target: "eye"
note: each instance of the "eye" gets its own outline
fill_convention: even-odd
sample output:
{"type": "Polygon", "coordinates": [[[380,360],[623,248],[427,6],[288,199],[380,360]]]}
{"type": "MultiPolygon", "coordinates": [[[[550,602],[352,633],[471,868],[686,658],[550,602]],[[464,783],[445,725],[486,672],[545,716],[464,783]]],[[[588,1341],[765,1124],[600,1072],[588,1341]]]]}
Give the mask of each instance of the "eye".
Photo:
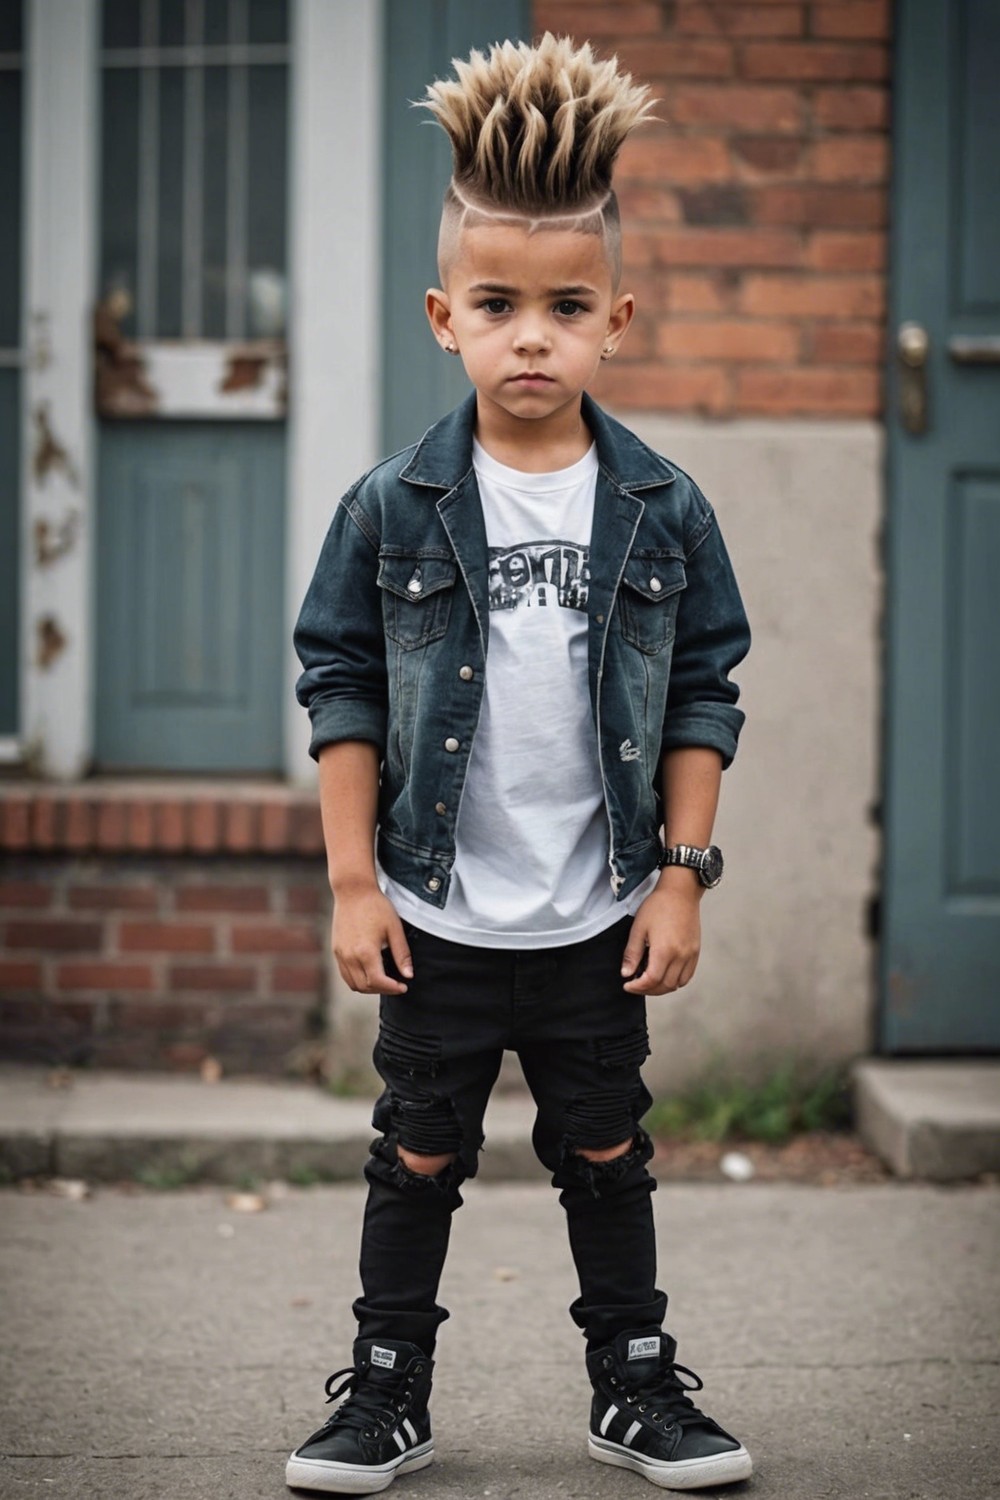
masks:
{"type": "Polygon", "coordinates": [[[479,307],[490,315],[500,315],[508,310],[509,304],[505,298],[499,297],[492,297],[480,303],[479,307]]]}
{"type": "Polygon", "coordinates": [[[560,316],[572,318],[586,312],[587,308],[579,302],[572,299],[565,299],[556,304],[556,311],[560,316]]]}

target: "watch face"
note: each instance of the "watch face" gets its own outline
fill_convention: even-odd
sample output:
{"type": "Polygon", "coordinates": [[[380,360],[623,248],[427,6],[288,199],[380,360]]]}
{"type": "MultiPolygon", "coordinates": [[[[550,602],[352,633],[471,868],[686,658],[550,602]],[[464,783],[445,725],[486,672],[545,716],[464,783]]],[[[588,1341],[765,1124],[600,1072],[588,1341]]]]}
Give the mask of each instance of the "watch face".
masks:
{"type": "Polygon", "coordinates": [[[720,880],[722,876],[724,865],[723,857],[720,849],[712,844],[705,852],[701,869],[703,883],[709,887],[716,885],[720,880]]]}

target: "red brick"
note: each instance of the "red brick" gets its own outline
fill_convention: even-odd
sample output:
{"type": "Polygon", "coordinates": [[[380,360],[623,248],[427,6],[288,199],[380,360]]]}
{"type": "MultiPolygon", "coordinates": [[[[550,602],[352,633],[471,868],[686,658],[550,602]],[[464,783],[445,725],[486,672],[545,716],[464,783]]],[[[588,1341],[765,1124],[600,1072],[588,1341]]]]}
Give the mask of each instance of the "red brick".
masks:
{"type": "Polygon", "coordinates": [[[286,802],[274,800],[261,803],[259,815],[259,845],[262,850],[277,852],[288,849],[290,840],[290,809],[286,802]]]}
{"type": "Polygon", "coordinates": [[[682,222],[683,214],[677,194],[670,186],[624,181],[617,186],[616,191],[623,220],[627,225],[641,224],[647,229],[669,224],[682,222]]]}
{"type": "Polygon", "coordinates": [[[23,849],[30,846],[30,799],[22,796],[11,796],[0,799],[0,845],[7,848],[23,849]]]}
{"type": "Polygon", "coordinates": [[[151,922],[135,922],[123,921],[120,928],[119,941],[122,951],[172,952],[176,951],[209,953],[215,951],[216,936],[214,927],[193,923],[151,922]]]}
{"type": "Polygon", "coordinates": [[[0,907],[31,908],[49,907],[53,904],[54,890],[53,885],[26,881],[0,881],[0,907]]]}
{"type": "Polygon", "coordinates": [[[145,850],[154,848],[156,843],[154,809],[151,802],[136,800],[128,803],[126,844],[130,849],[145,850]]]}
{"type": "Polygon", "coordinates": [[[660,330],[659,350],[666,358],[692,360],[759,361],[794,362],[799,355],[800,335],[798,327],[785,323],[769,323],[720,319],[707,320],[680,319],[667,322],[660,330]]]}
{"type": "Polygon", "coordinates": [[[257,968],[253,965],[219,964],[177,965],[170,966],[168,977],[168,986],[171,990],[228,991],[241,991],[249,993],[257,993],[257,968]]]}
{"type": "Polygon", "coordinates": [[[671,88],[665,108],[671,120],[680,125],[717,125],[753,131],[774,131],[796,133],[803,129],[805,108],[801,92],[795,88],[735,84],[722,88],[715,86],[683,84],[671,88]]]}
{"type": "Polygon", "coordinates": [[[751,273],[744,279],[740,300],[742,311],[755,315],[830,317],[843,319],[855,317],[881,317],[884,311],[885,295],[885,279],[875,276],[822,277],[818,276],[799,277],[751,273]]]}
{"type": "Polygon", "coordinates": [[[144,1000],[124,1001],[114,1006],[114,1027],[126,1030],[140,1029],[149,1031],[172,1032],[187,1029],[201,1029],[207,1019],[202,1005],[158,999],[151,1001],[144,1000]]]}
{"type": "Polygon", "coordinates": [[[40,962],[29,960],[8,960],[0,959],[0,990],[40,990],[42,986],[42,968],[40,962]]]}
{"type": "Polygon", "coordinates": [[[728,372],[713,366],[676,366],[657,363],[618,367],[614,372],[605,372],[604,377],[595,383],[598,400],[620,409],[628,409],[693,411],[719,416],[730,409],[730,382],[728,372]]]}
{"type": "Polygon", "coordinates": [[[176,852],[184,849],[187,845],[186,808],[184,803],[179,801],[164,801],[156,803],[154,811],[156,835],[155,845],[157,849],[176,852]]]}
{"type": "Polygon", "coordinates": [[[236,912],[264,912],[270,909],[270,893],[267,887],[259,885],[218,885],[205,883],[180,886],[175,890],[175,909],[182,911],[236,912]]]}
{"type": "Polygon", "coordinates": [[[98,951],[102,943],[102,926],[97,923],[52,918],[48,919],[8,921],[6,925],[6,943],[9,948],[61,951],[98,951]]]}
{"type": "Polygon", "coordinates": [[[256,847],[257,837],[257,807],[251,802],[232,799],[223,804],[223,826],[222,843],[227,850],[238,852],[246,852],[256,847]]]}
{"type": "Polygon", "coordinates": [[[885,359],[885,336],[881,325],[828,323],[816,325],[811,331],[809,343],[809,360],[818,364],[855,364],[878,365],[885,359]]]}
{"type": "Polygon", "coordinates": [[[112,991],[152,990],[155,985],[155,976],[151,966],[144,964],[122,964],[101,960],[93,962],[76,962],[59,964],[56,968],[55,980],[57,988],[112,991]]]}
{"type": "Polygon", "coordinates": [[[787,176],[797,174],[803,157],[804,141],[793,137],[771,136],[744,136],[733,139],[730,147],[733,159],[731,173],[741,178],[752,180],[771,175],[787,176]]]}
{"type": "Polygon", "coordinates": [[[880,374],[875,370],[810,368],[783,371],[745,367],[736,371],[736,395],[738,408],[745,413],[776,415],[873,416],[879,412],[881,387],[880,374]]]}
{"type": "Polygon", "coordinates": [[[124,910],[155,910],[158,902],[158,892],[155,886],[122,884],[103,886],[80,885],[70,887],[67,894],[68,904],[71,909],[124,910]]]}
{"type": "Polygon", "coordinates": [[[217,850],[220,845],[221,811],[217,802],[199,798],[189,807],[189,844],[191,848],[203,853],[217,850]]]}
{"type": "Polygon", "coordinates": [[[810,236],[805,257],[810,268],[825,271],[876,271],[885,269],[887,253],[887,237],[883,231],[856,232],[819,231],[810,236]]]}
{"type": "Polygon", "coordinates": [[[724,271],[716,274],[673,272],[664,280],[665,300],[666,308],[672,313],[724,313],[732,308],[738,291],[738,276],[734,273],[724,271]]]}
{"type": "Polygon", "coordinates": [[[292,824],[292,842],[296,852],[305,855],[317,855],[326,851],[319,804],[298,805],[293,809],[292,824]]]}
{"type": "Polygon", "coordinates": [[[330,898],[328,890],[318,884],[312,885],[299,885],[289,886],[286,893],[286,906],[289,913],[306,914],[318,914],[329,910],[330,898]]]}
{"type": "Polygon", "coordinates": [[[282,923],[259,923],[252,926],[234,925],[231,936],[233,951],[237,953],[274,953],[290,951],[313,952],[321,947],[315,923],[282,923]]]}
{"type": "Polygon", "coordinates": [[[621,65],[641,81],[652,80],[655,88],[657,79],[696,78],[725,79],[734,73],[734,51],[729,41],[686,38],[682,40],[659,39],[630,42],[614,47],[621,65]]]}
{"type": "Polygon", "coordinates": [[[320,961],[308,963],[275,963],[272,976],[271,988],[274,993],[290,992],[299,993],[315,993],[323,987],[325,975],[324,966],[320,961]]]}
{"type": "Polygon", "coordinates": [[[848,135],[844,134],[815,142],[811,150],[809,165],[812,176],[818,181],[884,182],[888,176],[889,160],[889,141],[884,135],[848,135]]]}
{"type": "Polygon", "coordinates": [[[835,0],[835,3],[813,3],[811,18],[811,32],[816,37],[852,39],[888,40],[891,35],[891,13],[889,0],[835,0]]]}
{"type": "Polygon", "coordinates": [[[714,0],[709,3],[691,3],[687,0],[678,0],[674,29],[677,34],[764,38],[769,37],[799,37],[804,33],[804,6],[800,4],[721,4],[714,0]]]}
{"type": "Polygon", "coordinates": [[[753,216],[758,224],[770,226],[799,226],[807,228],[882,228],[887,219],[887,196],[882,187],[805,186],[788,185],[747,189],[752,195],[753,216]]]}
{"type": "Polygon", "coordinates": [[[889,74],[889,61],[887,48],[873,43],[791,42],[746,43],[740,59],[741,71],[744,77],[763,81],[793,79],[798,83],[832,81],[838,80],[847,83],[884,80],[889,74]]]}
{"type": "Polygon", "coordinates": [[[616,171],[616,185],[632,181],[643,181],[657,183],[696,183],[726,181],[731,173],[725,142],[716,137],[691,135],[666,137],[646,134],[633,139],[622,151],[616,171]]]}
{"type": "Polygon", "coordinates": [[[619,37],[657,34],[663,25],[660,5],[649,0],[639,4],[605,3],[589,5],[583,11],[577,0],[570,4],[548,1],[535,7],[535,27],[543,31],[547,29],[558,35],[574,36],[579,42],[589,38],[615,40],[619,37]]]}
{"type": "Polygon", "coordinates": [[[817,88],[812,95],[811,104],[815,122],[824,128],[854,130],[887,129],[890,122],[889,93],[885,88],[858,86],[835,88],[817,88]]]}
{"type": "Polygon", "coordinates": [[[62,841],[62,833],[64,821],[64,809],[63,800],[49,794],[35,795],[32,801],[31,814],[31,843],[33,848],[41,850],[58,847],[62,841]]]}
{"type": "Polygon", "coordinates": [[[100,849],[117,850],[125,847],[126,837],[127,805],[121,800],[104,797],[98,801],[96,809],[96,844],[100,849]]]}
{"type": "Polygon", "coordinates": [[[709,266],[793,268],[800,264],[802,255],[801,237],[782,229],[722,226],[717,228],[701,228],[681,227],[664,229],[657,237],[656,248],[657,263],[662,266],[686,266],[699,269],[709,266]]]}
{"type": "Polygon", "coordinates": [[[65,803],[65,824],[64,833],[66,848],[73,850],[82,850],[92,848],[95,829],[95,819],[93,810],[88,802],[79,796],[70,796],[65,803]]]}

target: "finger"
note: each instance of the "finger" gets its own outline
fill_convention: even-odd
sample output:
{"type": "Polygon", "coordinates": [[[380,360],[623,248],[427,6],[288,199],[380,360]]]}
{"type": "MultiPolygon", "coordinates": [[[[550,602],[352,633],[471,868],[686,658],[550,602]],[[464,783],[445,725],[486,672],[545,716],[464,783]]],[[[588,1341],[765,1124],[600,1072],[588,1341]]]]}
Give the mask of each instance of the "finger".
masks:
{"type": "Polygon", "coordinates": [[[406,994],[407,985],[389,974],[386,969],[383,952],[379,951],[371,955],[366,955],[365,962],[366,992],[374,994],[388,994],[393,995],[406,994]]]}
{"type": "Polygon", "coordinates": [[[621,972],[623,977],[634,976],[642,963],[646,950],[646,930],[637,923],[633,923],[622,959],[621,972]]]}
{"type": "Polygon", "coordinates": [[[401,922],[397,921],[390,925],[388,935],[389,950],[398,972],[406,978],[413,978],[413,965],[412,958],[401,922]]]}
{"type": "Polygon", "coordinates": [[[648,995],[662,992],[660,987],[666,960],[658,954],[655,949],[651,949],[647,956],[646,965],[641,975],[631,980],[624,986],[625,990],[631,993],[648,995]]]}

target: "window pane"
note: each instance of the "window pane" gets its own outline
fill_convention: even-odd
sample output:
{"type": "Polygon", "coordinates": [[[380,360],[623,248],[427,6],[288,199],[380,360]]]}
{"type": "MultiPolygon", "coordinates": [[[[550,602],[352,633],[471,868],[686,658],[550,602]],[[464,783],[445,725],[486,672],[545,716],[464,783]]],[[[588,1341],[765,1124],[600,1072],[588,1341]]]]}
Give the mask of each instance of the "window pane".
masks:
{"type": "Polygon", "coordinates": [[[0,72],[0,204],[7,205],[7,211],[0,213],[0,347],[12,348],[20,346],[21,210],[22,179],[21,174],[21,129],[22,77],[18,71],[0,72]]]}
{"type": "Polygon", "coordinates": [[[159,45],[164,46],[179,46],[185,43],[185,22],[186,0],[160,0],[159,11],[159,45]]]}
{"type": "Polygon", "coordinates": [[[248,40],[252,43],[283,43],[287,41],[288,31],[287,0],[249,0],[248,29],[248,40]]]}
{"type": "Polygon", "coordinates": [[[227,160],[229,71],[226,67],[210,67],[205,70],[203,244],[203,336],[207,338],[223,338],[226,333],[227,218],[228,186],[227,160]]]}
{"type": "Polygon", "coordinates": [[[0,0],[0,52],[20,52],[23,45],[23,0],[0,0]]]}
{"type": "Polygon", "coordinates": [[[159,233],[158,251],[159,261],[156,336],[163,338],[176,338],[181,336],[183,201],[183,165],[184,69],[170,67],[160,70],[159,207],[158,211],[159,233]]]}
{"type": "Polygon", "coordinates": [[[229,0],[205,0],[205,42],[209,45],[222,45],[229,41],[229,0]]]}
{"type": "Polygon", "coordinates": [[[114,292],[122,294],[120,327],[128,336],[134,335],[137,288],[137,226],[139,70],[105,69],[103,80],[102,165],[102,233],[100,298],[114,292]]]}
{"type": "Polygon", "coordinates": [[[20,428],[19,413],[20,371],[0,368],[0,734],[11,735],[18,733],[19,596],[19,558],[20,428]]]}
{"type": "Polygon", "coordinates": [[[141,6],[138,0],[104,0],[103,13],[103,45],[107,48],[134,48],[140,44],[140,22],[141,6]]]}
{"type": "Polygon", "coordinates": [[[251,337],[279,336],[285,331],[286,291],[287,74],[285,66],[256,66],[248,69],[249,109],[248,255],[247,322],[251,337]]]}

